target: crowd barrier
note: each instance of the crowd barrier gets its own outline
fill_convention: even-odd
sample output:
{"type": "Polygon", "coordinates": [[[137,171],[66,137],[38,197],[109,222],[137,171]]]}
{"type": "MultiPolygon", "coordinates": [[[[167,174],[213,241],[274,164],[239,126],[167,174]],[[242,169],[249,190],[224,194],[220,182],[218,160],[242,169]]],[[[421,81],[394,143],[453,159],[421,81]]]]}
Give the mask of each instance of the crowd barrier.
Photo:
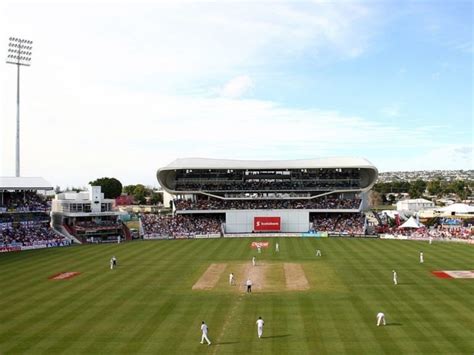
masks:
{"type": "Polygon", "coordinates": [[[13,252],[15,252],[29,250],[43,249],[47,248],[60,247],[68,246],[71,244],[67,241],[63,242],[59,242],[61,243],[53,242],[42,244],[37,244],[22,246],[18,245],[0,246],[0,253],[13,252]]]}
{"type": "Polygon", "coordinates": [[[175,236],[161,235],[155,234],[151,234],[149,235],[144,235],[143,238],[145,240],[158,240],[179,239],[212,239],[219,238],[222,236],[219,234],[206,234],[200,235],[202,234],[191,235],[175,236]]]}

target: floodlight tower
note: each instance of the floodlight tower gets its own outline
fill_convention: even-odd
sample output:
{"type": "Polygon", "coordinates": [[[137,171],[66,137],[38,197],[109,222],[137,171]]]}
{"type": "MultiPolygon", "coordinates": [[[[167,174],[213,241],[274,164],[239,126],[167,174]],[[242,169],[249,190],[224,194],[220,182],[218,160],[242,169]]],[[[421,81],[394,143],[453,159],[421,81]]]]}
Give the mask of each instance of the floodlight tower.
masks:
{"type": "Polygon", "coordinates": [[[17,66],[17,103],[16,148],[16,177],[20,177],[20,66],[30,66],[32,51],[32,47],[33,41],[18,38],[14,37],[10,37],[9,42],[8,53],[6,63],[13,64],[17,66]]]}

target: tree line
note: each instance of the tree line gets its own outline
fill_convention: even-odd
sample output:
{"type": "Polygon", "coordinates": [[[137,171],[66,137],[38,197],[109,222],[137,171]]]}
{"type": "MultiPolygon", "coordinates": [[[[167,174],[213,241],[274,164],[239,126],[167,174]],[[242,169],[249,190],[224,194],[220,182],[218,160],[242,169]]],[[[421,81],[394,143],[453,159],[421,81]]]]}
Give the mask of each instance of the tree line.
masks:
{"type": "Polygon", "coordinates": [[[142,184],[129,185],[123,186],[119,180],[115,178],[103,177],[90,182],[88,184],[95,186],[100,186],[105,198],[115,199],[123,194],[121,193],[126,193],[128,195],[133,197],[135,203],[144,204],[148,202],[151,204],[157,204],[162,201],[162,194],[156,192],[152,187],[148,187],[142,184]]]}
{"type": "Polygon", "coordinates": [[[425,181],[421,179],[416,180],[411,182],[407,181],[381,182],[375,184],[373,190],[381,194],[398,193],[408,193],[411,198],[419,198],[426,194],[432,196],[441,197],[450,194],[455,194],[462,200],[464,200],[471,196],[474,188],[474,181],[466,180],[447,181],[440,179],[425,181]]]}

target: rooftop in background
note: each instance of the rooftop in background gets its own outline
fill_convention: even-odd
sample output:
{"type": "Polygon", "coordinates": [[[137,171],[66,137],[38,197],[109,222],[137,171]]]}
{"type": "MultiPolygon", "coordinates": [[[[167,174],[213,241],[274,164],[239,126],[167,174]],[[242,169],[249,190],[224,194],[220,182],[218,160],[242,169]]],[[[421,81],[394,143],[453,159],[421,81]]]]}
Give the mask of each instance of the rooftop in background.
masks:
{"type": "Polygon", "coordinates": [[[187,169],[258,169],[262,170],[267,169],[290,169],[313,168],[375,168],[370,162],[363,158],[345,157],[329,157],[327,158],[307,159],[285,160],[242,160],[220,159],[196,158],[186,158],[176,159],[168,165],[159,170],[187,169]]]}
{"type": "Polygon", "coordinates": [[[53,190],[53,186],[42,177],[0,177],[0,191],[17,190],[53,190]]]}

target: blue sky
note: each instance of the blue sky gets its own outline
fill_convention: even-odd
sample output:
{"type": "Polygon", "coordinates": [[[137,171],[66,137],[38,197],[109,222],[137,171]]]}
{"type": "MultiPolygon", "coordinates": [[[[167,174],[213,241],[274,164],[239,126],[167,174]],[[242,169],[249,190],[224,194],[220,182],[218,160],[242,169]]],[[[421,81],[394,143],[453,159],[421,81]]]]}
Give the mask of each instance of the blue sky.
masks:
{"type": "MultiPolygon", "coordinates": [[[[241,1],[198,2],[192,1],[121,3],[88,1],[29,4],[7,0],[0,5],[0,46],[6,49],[11,35],[34,39],[33,66],[22,71],[22,176],[45,176],[52,184],[64,186],[82,185],[99,176],[116,176],[125,183],[155,184],[155,169],[179,157],[201,157],[243,159],[292,159],[334,156],[360,156],[368,159],[382,171],[430,169],[473,169],[473,5],[471,1],[307,1],[301,2],[241,1]]],[[[6,64],[0,66],[0,175],[14,175],[15,93],[15,68],[6,64]]]]}

